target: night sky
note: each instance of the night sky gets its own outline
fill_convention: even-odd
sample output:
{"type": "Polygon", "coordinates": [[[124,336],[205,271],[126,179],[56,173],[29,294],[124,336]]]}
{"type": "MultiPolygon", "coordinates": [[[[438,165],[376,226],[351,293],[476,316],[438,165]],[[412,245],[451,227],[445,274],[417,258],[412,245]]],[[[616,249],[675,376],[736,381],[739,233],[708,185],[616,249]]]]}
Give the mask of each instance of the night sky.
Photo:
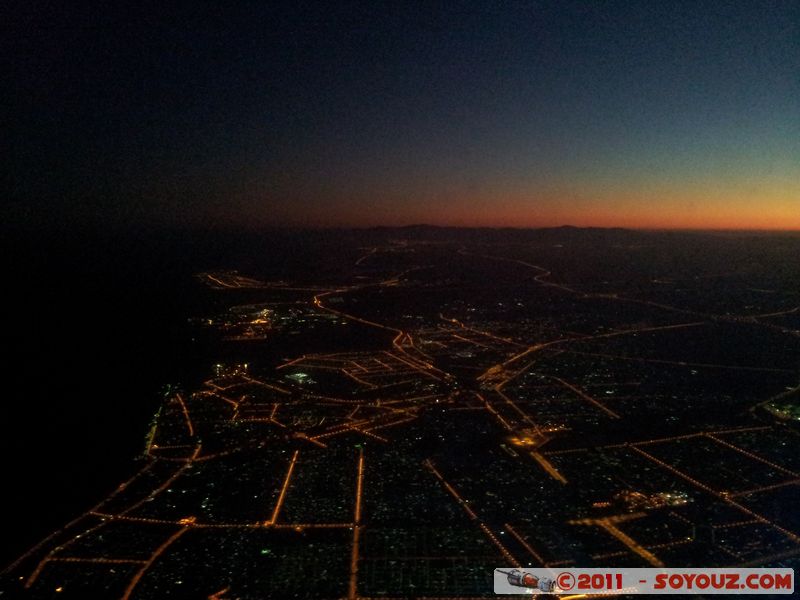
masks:
{"type": "Polygon", "coordinates": [[[302,2],[138,3],[130,10],[117,3],[31,1],[3,9],[4,135],[9,148],[2,216],[5,223],[42,226],[363,226],[419,223],[526,227],[569,224],[585,226],[800,229],[800,1],[490,2],[302,2]]]}

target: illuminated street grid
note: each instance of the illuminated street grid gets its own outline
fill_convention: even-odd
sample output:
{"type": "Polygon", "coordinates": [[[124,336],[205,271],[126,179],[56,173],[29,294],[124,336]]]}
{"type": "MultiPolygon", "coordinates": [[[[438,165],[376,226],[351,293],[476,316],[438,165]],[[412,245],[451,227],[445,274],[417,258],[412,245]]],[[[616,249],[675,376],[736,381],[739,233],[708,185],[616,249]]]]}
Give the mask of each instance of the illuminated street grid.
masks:
{"type": "MultiPolygon", "coordinates": [[[[302,354],[267,369],[241,363],[219,363],[211,369],[211,378],[192,390],[171,389],[150,430],[140,470],[110,495],[17,560],[6,572],[4,582],[24,588],[32,597],[207,598],[441,596],[489,596],[494,566],[687,566],[797,564],[800,549],[798,431],[762,408],[797,395],[798,331],[757,316],[721,314],[555,282],[549,270],[524,260],[459,246],[447,249],[402,243],[364,249],[355,262],[354,275],[370,267],[370,279],[323,289],[310,283],[268,284],[232,271],[201,274],[200,279],[216,290],[264,290],[263,304],[233,313],[245,323],[259,319],[259,337],[268,341],[276,330],[302,329],[320,317],[386,334],[382,349],[302,354]],[[763,332],[786,360],[750,356],[736,351],[741,340],[752,345],[763,332]],[[309,290],[304,301],[271,302],[270,290],[309,290]],[[386,257],[410,262],[393,271],[379,262],[386,257]],[[475,273],[474,279],[454,283],[450,272],[475,273]],[[495,273],[495,296],[480,278],[495,273]],[[527,283],[507,288],[516,277],[527,283]]],[[[209,322],[223,334],[233,326],[209,322]]]]}

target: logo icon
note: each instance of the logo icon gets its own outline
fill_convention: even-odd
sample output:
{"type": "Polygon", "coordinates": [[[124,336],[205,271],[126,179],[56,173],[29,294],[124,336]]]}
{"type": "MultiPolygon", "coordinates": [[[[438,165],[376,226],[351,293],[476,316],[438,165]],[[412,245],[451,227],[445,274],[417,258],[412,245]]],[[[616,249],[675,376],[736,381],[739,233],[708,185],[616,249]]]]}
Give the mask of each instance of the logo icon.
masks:
{"type": "Polygon", "coordinates": [[[504,571],[497,569],[498,572],[506,575],[509,584],[516,587],[522,587],[532,589],[537,589],[543,592],[552,592],[555,588],[555,582],[551,579],[547,577],[541,577],[528,572],[522,571],[518,569],[514,569],[510,571],[504,571]]]}

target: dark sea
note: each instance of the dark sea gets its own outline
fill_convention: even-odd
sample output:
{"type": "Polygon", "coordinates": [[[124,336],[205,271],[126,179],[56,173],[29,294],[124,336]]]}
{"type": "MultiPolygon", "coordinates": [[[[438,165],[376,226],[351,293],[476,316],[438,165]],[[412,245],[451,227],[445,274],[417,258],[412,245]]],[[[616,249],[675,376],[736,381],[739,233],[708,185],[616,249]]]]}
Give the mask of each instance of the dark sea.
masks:
{"type": "MultiPolygon", "coordinates": [[[[299,274],[319,282],[335,281],[337,265],[353,263],[359,252],[349,232],[241,231],[158,229],[77,231],[64,229],[4,231],[0,239],[0,265],[3,281],[3,342],[7,357],[2,366],[0,437],[3,501],[0,564],[5,566],[34,544],[98,502],[141,467],[141,455],[153,415],[161,404],[166,384],[192,387],[210,375],[210,365],[219,360],[253,360],[236,348],[223,349],[202,337],[189,321],[192,317],[207,316],[226,306],[230,297],[211,290],[194,278],[199,271],[233,268],[271,280],[292,280],[299,274]]],[[[277,349],[249,346],[249,351],[273,363],[303,349],[286,344],[277,349]]],[[[364,331],[356,343],[388,344],[385,332],[364,331]]]]}
{"type": "Polygon", "coordinates": [[[72,234],[30,231],[5,233],[2,242],[3,343],[7,357],[2,368],[0,433],[3,497],[1,563],[6,565],[33,544],[95,504],[135,470],[151,419],[159,404],[166,383],[190,383],[205,374],[204,347],[193,341],[187,318],[201,311],[207,293],[192,276],[200,269],[230,266],[229,258],[242,250],[235,244],[227,248],[226,236],[160,230],[72,234]]]}

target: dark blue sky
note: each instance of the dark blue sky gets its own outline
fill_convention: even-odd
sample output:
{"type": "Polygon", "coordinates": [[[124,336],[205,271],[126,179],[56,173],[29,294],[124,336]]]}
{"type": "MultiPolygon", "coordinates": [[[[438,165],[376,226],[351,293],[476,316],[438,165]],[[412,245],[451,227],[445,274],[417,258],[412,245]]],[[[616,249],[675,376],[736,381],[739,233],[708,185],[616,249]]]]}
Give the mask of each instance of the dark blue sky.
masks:
{"type": "Polygon", "coordinates": [[[32,1],[10,11],[4,45],[9,67],[2,83],[10,102],[7,220],[32,223],[291,225],[436,223],[533,226],[562,224],[661,227],[800,227],[800,2],[497,2],[291,3],[238,2],[122,6],[32,1]]]}

